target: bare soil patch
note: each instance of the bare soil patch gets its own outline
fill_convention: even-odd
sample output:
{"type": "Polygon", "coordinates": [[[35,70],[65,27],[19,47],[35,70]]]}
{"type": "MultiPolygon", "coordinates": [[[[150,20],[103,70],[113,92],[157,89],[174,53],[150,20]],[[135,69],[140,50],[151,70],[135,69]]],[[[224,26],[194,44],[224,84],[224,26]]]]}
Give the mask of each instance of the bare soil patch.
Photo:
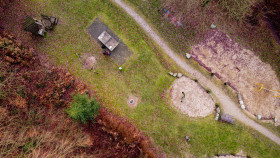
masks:
{"type": "Polygon", "coordinates": [[[173,105],[177,108],[183,113],[186,114],[191,117],[204,117],[212,113],[215,107],[215,103],[212,100],[210,96],[199,84],[192,80],[186,77],[182,77],[180,78],[175,80],[171,88],[170,93],[173,105]]]}
{"type": "Polygon", "coordinates": [[[95,65],[97,61],[95,57],[89,54],[84,54],[82,58],[83,62],[83,67],[86,69],[92,69],[94,65],[95,65]]]}
{"type": "Polygon", "coordinates": [[[225,34],[217,30],[212,30],[206,37],[204,41],[198,44],[193,46],[191,53],[196,61],[205,66],[209,70],[214,73],[222,80],[229,83],[232,87],[241,93],[247,110],[255,115],[261,114],[265,118],[271,118],[275,117],[280,118],[280,98],[274,97],[272,96],[277,95],[277,92],[269,92],[265,90],[258,91],[253,89],[258,89],[261,87],[255,84],[256,83],[263,84],[263,87],[272,90],[280,90],[280,84],[275,72],[273,70],[270,65],[263,62],[251,51],[242,47],[231,39],[225,34]]]}

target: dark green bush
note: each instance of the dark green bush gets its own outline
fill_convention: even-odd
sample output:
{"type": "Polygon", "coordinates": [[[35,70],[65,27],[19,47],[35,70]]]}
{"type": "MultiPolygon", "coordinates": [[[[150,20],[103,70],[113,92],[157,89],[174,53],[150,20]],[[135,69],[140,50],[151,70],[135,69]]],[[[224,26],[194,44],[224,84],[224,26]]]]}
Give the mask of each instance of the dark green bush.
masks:
{"type": "Polygon", "coordinates": [[[72,118],[76,120],[79,120],[86,125],[87,121],[92,121],[98,113],[100,106],[95,100],[91,99],[86,95],[84,93],[83,95],[77,94],[79,95],[74,95],[73,98],[74,99],[70,106],[66,111],[70,116],[72,118]]]}

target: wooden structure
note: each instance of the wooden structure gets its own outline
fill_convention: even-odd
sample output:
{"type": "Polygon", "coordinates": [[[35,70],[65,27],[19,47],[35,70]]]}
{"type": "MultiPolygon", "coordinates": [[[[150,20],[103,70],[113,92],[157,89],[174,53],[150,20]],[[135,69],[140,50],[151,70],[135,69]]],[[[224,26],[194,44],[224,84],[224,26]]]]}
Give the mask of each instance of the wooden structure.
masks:
{"type": "Polygon", "coordinates": [[[118,46],[119,42],[117,41],[110,35],[105,31],[104,31],[99,35],[98,39],[111,51],[112,51],[118,46]]]}
{"type": "Polygon", "coordinates": [[[39,36],[44,36],[46,31],[44,28],[43,24],[39,21],[29,16],[27,16],[24,23],[23,27],[25,31],[32,32],[30,33],[41,35],[39,36]]]}
{"type": "Polygon", "coordinates": [[[222,114],[221,119],[222,121],[227,122],[233,124],[234,124],[234,121],[233,116],[232,116],[228,114],[222,114]]]}
{"type": "Polygon", "coordinates": [[[58,22],[58,18],[44,15],[43,14],[41,15],[42,19],[40,20],[38,20],[29,16],[27,16],[23,25],[24,30],[32,33],[37,35],[44,36],[47,30],[52,30],[54,27],[58,22]]]}

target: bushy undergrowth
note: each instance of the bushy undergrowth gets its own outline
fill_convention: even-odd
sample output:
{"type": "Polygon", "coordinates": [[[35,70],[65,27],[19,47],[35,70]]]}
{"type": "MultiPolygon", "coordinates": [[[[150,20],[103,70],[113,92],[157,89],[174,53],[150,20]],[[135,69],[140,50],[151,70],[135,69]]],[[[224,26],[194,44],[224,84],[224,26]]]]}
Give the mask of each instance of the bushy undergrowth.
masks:
{"type": "Polygon", "coordinates": [[[63,107],[67,104],[65,103],[70,100],[71,96],[70,94],[75,92],[78,93],[85,91],[85,86],[82,82],[77,81],[66,71],[53,66],[47,68],[39,62],[38,56],[34,54],[34,49],[24,46],[20,40],[18,40],[12,35],[5,31],[1,31],[0,34],[0,104],[7,106],[15,106],[20,108],[24,108],[28,106],[36,106],[41,105],[51,107],[49,106],[63,107]]]}
{"type": "Polygon", "coordinates": [[[77,124],[67,118],[61,110],[54,110],[52,111],[42,107],[38,108],[33,108],[28,110],[20,110],[14,109],[10,111],[5,108],[0,106],[0,157],[66,157],[72,155],[75,150],[79,148],[88,146],[90,136],[85,134],[79,124],[77,124]]]}
{"type": "Polygon", "coordinates": [[[78,95],[74,95],[73,99],[75,100],[71,103],[71,105],[66,111],[70,116],[72,118],[75,120],[79,120],[86,125],[87,121],[92,121],[98,113],[100,106],[95,100],[91,99],[86,95],[84,94],[85,95],[76,94],[78,95]]]}

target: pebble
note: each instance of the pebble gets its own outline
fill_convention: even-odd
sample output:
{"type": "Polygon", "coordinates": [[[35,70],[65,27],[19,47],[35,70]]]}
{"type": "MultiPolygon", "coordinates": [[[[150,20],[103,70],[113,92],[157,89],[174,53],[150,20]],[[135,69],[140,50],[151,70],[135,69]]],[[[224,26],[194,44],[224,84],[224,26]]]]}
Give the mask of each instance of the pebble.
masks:
{"type": "Polygon", "coordinates": [[[219,107],[216,109],[217,113],[220,113],[220,108],[219,107]]]}
{"type": "Polygon", "coordinates": [[[178,73],[177,76],[179,78],[183,76],[183,74],[182,73],[178,73]]]}
{"type": "Polygon", "coordinates": [[[217,122],[219,118],[219,115],[221,114],[217,113],[215,119],[217,122]]]}
{"type": "Polygon", "coordinates": [[[263,117],[261,115],[257,115],[258,120],[259,120],[263,117]]]}
{"type": "Polygon", "coordinates": [[[173,73],[171,72],[169,72],[169,75],[173,76],[173,73]]]}
{"type": "Polygon", "coordinates": [[[245,105],[243,103],[241,106],[241,109],[245,110],[243,109],[245,109],[245,105]]]}
{"type": "Polygon", "coordinates": [[[176,77],[177,75],[177,73],[174,73],[173,76],[176,77]]]}
{"type": "Polygon", "coordinates": [[[186,54],[187,59],[190,59],[191,58],[191,54],[187,53],[186,54]]]}
{"type": "Polygon", "coordinates": [[[211,25],[210,27],[213,29],[216,28],[216,25],[212,24],[211,25]]]}

